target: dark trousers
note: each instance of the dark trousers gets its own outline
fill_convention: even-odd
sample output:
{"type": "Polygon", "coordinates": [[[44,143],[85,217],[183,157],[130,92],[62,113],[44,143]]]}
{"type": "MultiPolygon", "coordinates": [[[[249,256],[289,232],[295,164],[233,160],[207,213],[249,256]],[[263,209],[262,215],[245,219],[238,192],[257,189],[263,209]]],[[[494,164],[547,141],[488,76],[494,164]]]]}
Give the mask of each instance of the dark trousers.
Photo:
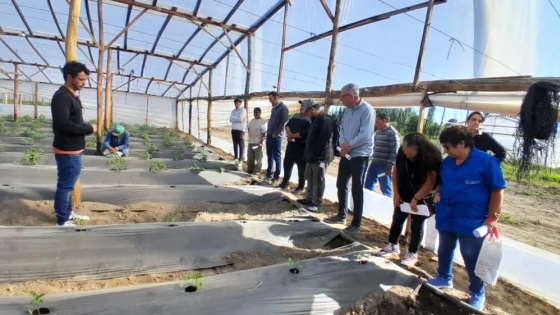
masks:
{"type": "Polygon", "coordinates": [[[348,211],[348,185],[351,178],[352,180],[352,193],[354,209],[353,210],[353,219],[351,225],[358,227],[360,227],[363,213],[363,189],[368,163],[370,157],[365,156],[361,157],[354,157],[350,160],[341,157],[339,165],[336,185],[337,187],[339,207],[338,212],[338,216],[345,219],[348,211]]]}
{"type": "Polygon", "coordinates": [[[244,152],[245,146],[244,141],[245,135],[244,131],[236,130],[231,130],[233,145],[234,151],[234,155],[235,159],[242,161],[244,156],[244,152]]]}
{"type": "Polygon", "coordinates": [[[305,148],[305,146],[299,146],[292,143],[288,143],[286,150],[285,155],[283,162],[284,171],[284,175],[282,184],[287,186],[291,178],[294,164],[296,164],[298,169],[298,187],[303,188],[305,185],[305,175],[306,163],[303,158],[303,151],[305,148]]]}
{"type": "MultiPolygon", "coordinates": [[[[424,233],[424,221],[429,217],[418,215],[411,215],[412,222],[411,223],[411,238],[409,246],[408,251],[412,253],[416,253],[420,246],[424,233]]],[[[401,235],[403,228],[403,226],[407,219],[409,214],[401,211],[399,206],[394,210],[393,219],[391,225],[389,237],[389,242],[392,244],[398,244],[399,238],[401,235]]]]}
{"type": "Polygon", "coordinates": [[[78,154],[55,154],[55,158],[57,166],[57,187],[54,200],[54,209],[56,216],[57,224],[63,224],[68,221],[72,211],[71,194],[80,175],[82,166],[82,153],[78,154]]]}
{"type": "Polygon", "coordinates": [[[270,177],[273,175],[273,179],[278,180],[280,175],[282,166],[281,164],[282,162],[281,156],[282,146],[282,137],[273,138],[271,135],[267,135],[266,142],[267,162],[268,164],[266,176],[270,177]],[[272,173],[273,165],[274,163],[275,167],[274,176],[272,173]]]}

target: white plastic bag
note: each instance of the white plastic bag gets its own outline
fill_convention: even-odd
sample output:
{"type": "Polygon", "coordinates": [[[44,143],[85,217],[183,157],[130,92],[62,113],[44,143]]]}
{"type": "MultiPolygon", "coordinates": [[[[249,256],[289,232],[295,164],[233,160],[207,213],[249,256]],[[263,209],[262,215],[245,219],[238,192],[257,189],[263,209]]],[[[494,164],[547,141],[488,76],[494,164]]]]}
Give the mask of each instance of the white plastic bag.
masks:
{"type": "Polygon", "coordinates": [[[475,268],[475,274],[482,280],[486,283],[491,285],[495,285],[498,279],[498,277],[502,259],[502,243],[500,239],[488,235],[485,239],[480,252],[475,268]]]}

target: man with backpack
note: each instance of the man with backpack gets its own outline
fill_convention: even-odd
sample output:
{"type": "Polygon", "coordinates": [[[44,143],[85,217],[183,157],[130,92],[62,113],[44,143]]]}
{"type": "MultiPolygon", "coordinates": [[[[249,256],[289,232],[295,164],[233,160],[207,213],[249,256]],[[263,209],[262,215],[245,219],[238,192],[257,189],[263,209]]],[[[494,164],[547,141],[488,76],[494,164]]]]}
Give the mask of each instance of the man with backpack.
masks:
{"type": "Polygon", "coordinates": [[[311,99],[300,101],[303,106],[303,115],[310,117],[312,121],[305,148],[304,155],[304,159],[306,162],[306,169],[307,191],[306,198],[297,201],[304,205],[310,211],[318,211],[321,207],[325,186],[325,176],[328,166],[334,160],[333,143],[333,139],[337,129],[333,120],[330,116],[326,115],[317,103],[311,99]]]}

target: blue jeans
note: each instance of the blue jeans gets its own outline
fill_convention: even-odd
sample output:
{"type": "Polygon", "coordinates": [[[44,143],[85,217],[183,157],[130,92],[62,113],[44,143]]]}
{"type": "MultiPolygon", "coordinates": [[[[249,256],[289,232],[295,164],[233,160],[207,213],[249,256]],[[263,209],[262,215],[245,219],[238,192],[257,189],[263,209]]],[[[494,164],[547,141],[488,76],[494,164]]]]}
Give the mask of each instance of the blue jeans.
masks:
{"type": "Polygon", "coordinates": [[[373,191],[375,184],[379,181],[381,191],[383,195],[388,197],[392,197],[392,175],[385,175],[378,178],[378,174],[385,173],[386,166],[382,165],[371,164],[369,167],[366,178],[364,187],[369,190],[373,191]]]}
{"type": "MultiPolygon", "coordinates": [[[[129,155],[129,149],[125,149],[121,151],[118,151],[123,153],[122,157],[128,157],[129,155]]],[[[106,149],[107,151],[108,147],[104,145],[102,145],[101,150],[102,154],[106,149]]]]}
{"type": "Polygon", "coordinates": [[[78,154],[69,155],[59,154],[55,154],[55,159],[56,161],[58,174],[57,185],[54,202],[54,209],[57,220],[57,224],[62,224],[69,220],[70,215],[72,211],[71,194],[78,179],[79,178],[82,166],[82,153],[78,154]]]}
{"type": "Polygon", "coordinates": [[[438,275],[451,281],[453,277],[452,268],[454,257],[454,253],[458,242],[460,245],[460,250],[465,264],[465,268],[468,274],[470,282],[469,289],[470,293],[476,295],[484,295],[485,293],[484,283],[480,278],[476,276],[474,272],[476,264],[484,239],[483,237],[479,238],[475,237],[474,235],[470,236],[459,235],[453,232],[439,231],[438,262],[438,275]]]}
{"type": "Polygon", "coordinates": [[[340,159],[336,184],[339,204],[338,215],[341,218],[346,218],[348,210],[348,185],[351,177],[352,181],[352,193],[354,209],[353,210],[353,219],[351,225],[358,227],[360,227],[363,213],[363,188],[369,157],[354,157],[350,160],[343,158],[340,159]]]}
{"type": "Polygon", "coordinates": [[[282,150],[282,137],[273,138],[271,135],[267,135],[266,142],[266,146],[267,160],[268,164],[266,176],[271,178],[273,165],[275,162],[275,170],[273,178],[274,179],[278,180],[281,172],[282,164],[281,152],[282,150]]]}

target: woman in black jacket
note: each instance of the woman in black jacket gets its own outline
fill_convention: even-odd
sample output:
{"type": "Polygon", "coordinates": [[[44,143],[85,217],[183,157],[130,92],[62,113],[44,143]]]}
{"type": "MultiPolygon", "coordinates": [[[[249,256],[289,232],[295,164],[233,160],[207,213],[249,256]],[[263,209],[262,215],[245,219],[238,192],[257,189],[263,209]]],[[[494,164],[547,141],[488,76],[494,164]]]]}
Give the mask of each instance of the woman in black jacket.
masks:
{"type": "MultiPolygon", "coordinates": [[[[389,243],[383,247],[379,254],[382,256],[399,255],[400,251],[398,242],[402,232],[403,226],[409,214],[401,211],[401,203],[409,203],[412,212],[418,212],[418,205],[429,203],[425,198],[429,197],[437,182],[442,156],[438,148],[428,139],[419,133],[411,133],[404,136],[401,146],[398,151],[393,169],[393,192],[394,212],[389,237],[389,243]]],[[[418,214],[411,214],[411,238],[408,250],[401,262],[406,265],[414,265],[418,260],[417,252],[423,239],[424,223],[428,216],[418,214]]]]}
{"type": "Polygon", "coordinates": [[[480,112],[475,111],[469,114],[467,118],[467,127],[469,131],[474,137],[474,145],[477,149],[488,153],[489,152],[497,158],[502,163],[505,159],[507,154],[505,148],[489,134],[479,131],[485,119],[480,112]]]}

